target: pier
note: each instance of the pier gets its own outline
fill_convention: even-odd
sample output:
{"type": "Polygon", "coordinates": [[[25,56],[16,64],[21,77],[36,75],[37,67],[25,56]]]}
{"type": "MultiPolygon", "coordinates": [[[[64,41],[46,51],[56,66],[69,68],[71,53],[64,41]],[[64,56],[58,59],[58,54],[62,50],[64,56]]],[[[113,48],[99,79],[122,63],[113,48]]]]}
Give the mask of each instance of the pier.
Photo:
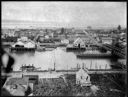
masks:
{"type": "Polygon", "coordinates": [[[19,47],[12,47],[11,46],[10,51],[35,51],[35,48],[31,48],[19,47]]]}
{"type": "Polygon", "coordinates": [[[46,47],[51,48],[56,48],[58,46],[54,44],[40,44],[41,47],[45,47],[48,48],[46,47]]]}
{"type": "Polygon", "coordinates": [[[101,48],[105,48],[104,49],[112,52],[112,54],[118,56],[120,58],[121,58],[125,59],[126,57],[126,50],[124,49],[122,49],[118,47],[112,45],[106,44],[101,46],[103,47],[101,48]]]}
{"type": "Polygon", "coordinates": [[[112,58],[112,55],[110,54],[77,54],[77,58],[112,58]]]}
{"type": "Polygon", "coordinates": [[[68,47],[67,46],[66,51],[83,51],[83,52],[87,49],[83,47],[84,48],[72,47],[68,47]]]}

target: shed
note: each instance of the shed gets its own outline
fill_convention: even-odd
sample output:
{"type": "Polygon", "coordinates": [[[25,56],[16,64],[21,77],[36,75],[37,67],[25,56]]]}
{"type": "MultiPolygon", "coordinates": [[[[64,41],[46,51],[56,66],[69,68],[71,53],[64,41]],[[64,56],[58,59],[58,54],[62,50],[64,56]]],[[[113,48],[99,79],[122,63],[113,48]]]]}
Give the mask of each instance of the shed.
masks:
{"type": "Polygon", "coordinates": [[[90,86],[91,84],[90,77],[88,73],[88,70],[86,69],[81,68],[81,70],[80,68],[78,72],[76,72],[76,84],[80,84],[82,86],[90,86]]]}

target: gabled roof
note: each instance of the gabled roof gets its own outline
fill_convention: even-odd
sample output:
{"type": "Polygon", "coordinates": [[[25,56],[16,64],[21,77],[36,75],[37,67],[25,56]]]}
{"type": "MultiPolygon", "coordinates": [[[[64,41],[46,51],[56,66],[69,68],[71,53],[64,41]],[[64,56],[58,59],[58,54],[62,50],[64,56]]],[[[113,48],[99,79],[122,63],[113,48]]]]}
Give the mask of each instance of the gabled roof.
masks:
{"type": "Polygon", "coordinates": [[[30,40],[25,41],[19,40],[20,41],[16,42],[16,44],[19,43],[26,44],[30,42],[33,44],[35,44],[34,41],[30,40]]]}
{"type": "Polygon", "coordinates": [[[82,73],[87,73],[89,71],[86,69],[80,68],[78,72],[75,74],[82,73]]]}
{"type": "Polygon", "coordinates": [[[19,41],[14,44],[24,45],[24,42],[23,41],[19,41]]]}
{"type": "Polygon", "coordinates": [[[77,38],[74,42],[74,44],[79,43],[84,43],[84,42],[81,38],[77,38]]]}
{"type": "Polygon", "coordinates": [[[26,85],[28,84],[28,78],[26,77],[24,78],[9,78],[9,79],[6,83],[6,85],[11,85],[15,84],[26,85]]]}

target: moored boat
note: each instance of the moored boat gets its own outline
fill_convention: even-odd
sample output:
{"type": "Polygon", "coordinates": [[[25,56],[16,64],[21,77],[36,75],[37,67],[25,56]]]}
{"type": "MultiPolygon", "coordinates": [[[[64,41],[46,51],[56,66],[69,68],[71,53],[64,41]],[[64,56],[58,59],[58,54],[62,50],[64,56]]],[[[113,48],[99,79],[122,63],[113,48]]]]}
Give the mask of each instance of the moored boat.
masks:
{"type": "Polygon", "coordinates": [[[25,71],[37,71],[42,68],[38,67],[40,68],[36,68],[33,64],[31,65],[22,65],[20,68],[20,70],[25,71]]]}

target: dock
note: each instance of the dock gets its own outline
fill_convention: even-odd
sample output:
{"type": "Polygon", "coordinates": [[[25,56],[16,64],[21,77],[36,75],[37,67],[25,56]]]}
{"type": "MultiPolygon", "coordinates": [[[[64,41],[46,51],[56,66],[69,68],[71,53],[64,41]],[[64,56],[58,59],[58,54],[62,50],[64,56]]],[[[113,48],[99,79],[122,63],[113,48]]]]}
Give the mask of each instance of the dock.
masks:
{"type": "Polygon", "coordinates": [[[10,51],[35,51],[35,48],[31,48],[19,47],[10,47],[10,51]]]}

